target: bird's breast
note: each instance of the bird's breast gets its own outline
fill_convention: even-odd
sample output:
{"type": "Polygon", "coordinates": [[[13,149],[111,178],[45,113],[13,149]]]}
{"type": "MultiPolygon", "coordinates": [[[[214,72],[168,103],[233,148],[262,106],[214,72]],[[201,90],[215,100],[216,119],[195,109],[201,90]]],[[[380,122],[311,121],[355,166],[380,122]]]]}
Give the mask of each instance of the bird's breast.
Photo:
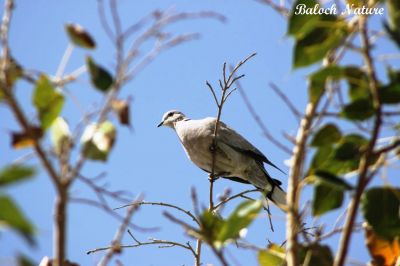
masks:
{"type": "MultiPolygon", "coordinates": [[[[212,128],[198,126],[195,124],[184,127],[177,128],[176,131],[187,155],[192,162],[200,168],[208,172],[212,172],[213,156],[212,148],[214,139],[212,128]]],[[[227,176],[231,175],[235,170],[237,166],[231,152],[227,151],[227,148],[217,143],[217,147],[215,152],[215,161],[214,172],[223,174],[227,176]]]]}

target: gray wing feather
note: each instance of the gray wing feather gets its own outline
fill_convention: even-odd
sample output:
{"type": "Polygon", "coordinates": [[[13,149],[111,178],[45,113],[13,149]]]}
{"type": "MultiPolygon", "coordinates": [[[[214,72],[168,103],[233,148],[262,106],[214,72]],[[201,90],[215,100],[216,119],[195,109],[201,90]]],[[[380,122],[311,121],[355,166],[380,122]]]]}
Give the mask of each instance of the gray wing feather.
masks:
{"type": "Polygon", "coordinates": [[[264,162],[270,165],[285,174],[285,172],[283,171],[269,160],[264,154],[238,133],[234,130],[229,127],[224,123],[220,121],[218,133],[218,140],[229,146],[233,149],[237,151],[245,154],[255,159],[255,160],[264,162]]]}

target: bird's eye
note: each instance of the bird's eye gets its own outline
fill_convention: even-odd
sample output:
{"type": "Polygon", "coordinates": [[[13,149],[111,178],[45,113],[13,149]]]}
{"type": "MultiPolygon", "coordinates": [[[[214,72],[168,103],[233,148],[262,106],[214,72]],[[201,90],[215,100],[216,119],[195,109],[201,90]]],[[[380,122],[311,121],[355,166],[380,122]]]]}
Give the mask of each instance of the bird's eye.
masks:
{"type": "Polygon", "coordinates": [[[173,115],[173,113],[168,113],[167,117],[169,117],[173,115]]]}

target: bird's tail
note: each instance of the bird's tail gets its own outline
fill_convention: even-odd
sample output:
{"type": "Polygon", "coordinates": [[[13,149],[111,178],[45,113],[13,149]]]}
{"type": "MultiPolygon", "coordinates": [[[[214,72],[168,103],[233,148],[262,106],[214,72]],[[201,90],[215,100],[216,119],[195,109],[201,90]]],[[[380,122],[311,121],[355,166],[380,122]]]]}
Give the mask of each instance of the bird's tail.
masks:
{"type": "Polygon", "coordinates": [[[275,205],[285,212],[287,211],[286,194],[286,193],[281,187],[276,185],[277,186],[274,186],[272,191],[266,195],[268,199],[272,201],[275,205]]]}

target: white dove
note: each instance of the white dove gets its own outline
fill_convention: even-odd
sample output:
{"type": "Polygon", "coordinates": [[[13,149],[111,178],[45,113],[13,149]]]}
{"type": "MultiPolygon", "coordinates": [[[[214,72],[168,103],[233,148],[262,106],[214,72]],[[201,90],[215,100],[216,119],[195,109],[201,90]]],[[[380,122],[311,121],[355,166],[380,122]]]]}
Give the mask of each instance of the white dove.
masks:
{"type": "MultiPolygon", "coordinates": [[[[242,136],[221,121],[220,120],[217,135],[214,171],[215,176],[224,178],[239,182],[253,185],[266,195],[273,203],[283,210],[286,210],[286,194],[281,187],[282,183],[278,180],[271,177],[264,167],[264,162],[281,171],[277,166],[267,159],[267,157],[242,136]]],[[[177,134],[189,159],[196,165],[206,172],[211,173],[212,169],[213,154],[212,150],[214,138],[214,132],[216,120],[215,118],[210,117],[199,120],[192,120],[188,118],[180,111],[173,110],[167,112],[163,115],[162,120],[158,127],[163,126],[171,127],[177,134]]]]}

